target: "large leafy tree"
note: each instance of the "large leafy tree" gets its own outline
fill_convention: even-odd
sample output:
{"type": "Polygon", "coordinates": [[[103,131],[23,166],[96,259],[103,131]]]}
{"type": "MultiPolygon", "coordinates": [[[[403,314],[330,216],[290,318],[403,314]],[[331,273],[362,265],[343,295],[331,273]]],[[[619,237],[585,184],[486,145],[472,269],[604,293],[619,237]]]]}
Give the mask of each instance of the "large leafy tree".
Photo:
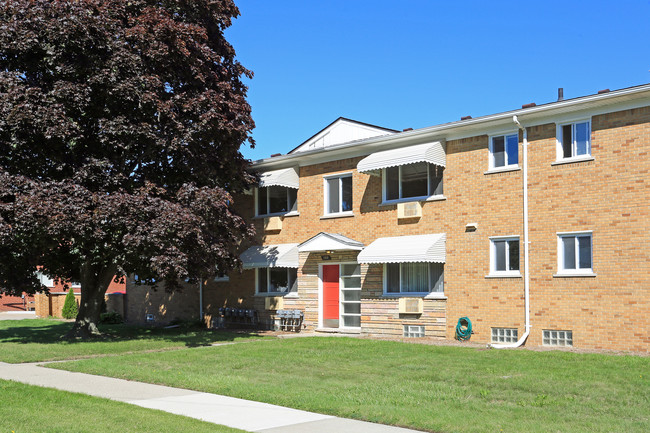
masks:
{"type": "Polygon", "coordinates": [[[253,229],[232,211],[233,195],[254,184],[239,149],[244,143],[254,144],[250,135],[254,126],[241,77],[253,75],[235,59],[235,52],[222,33],[240,12],[231,0],[4,0],[0,5],[0,286],[6,294],[43,290],[34,272],[38,265],[48,276],[82,282],[81,307],[70,336],[88,336],[96,333],[101,304],[110,281],[132,272],[164,283],[167,289],[177,289],[179,279],[196,278],[238,266],[236,247],[253,236],[253,229]]]}

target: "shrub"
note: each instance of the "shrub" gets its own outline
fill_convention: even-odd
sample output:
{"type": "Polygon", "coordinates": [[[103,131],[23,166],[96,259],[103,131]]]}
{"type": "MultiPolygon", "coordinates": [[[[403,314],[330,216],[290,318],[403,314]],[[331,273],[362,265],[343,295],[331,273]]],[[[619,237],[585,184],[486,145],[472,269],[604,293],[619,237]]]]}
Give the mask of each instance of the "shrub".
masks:
{"type": "Polygon", "coordinates": [[[115,312],[109,312],[105,313],[101,313],[100,318],[100,323],[107,324],[119,324],[123,323],[123,318],[119,313],[115,312]]]}
{"type": "Polygon", "coordinates": [[[78,311],[78,306],[72,289],[71,288],[65,298],[64,305],[62,311],[62,317],[66,319],[73,319],[77,317],[78,311]]]}

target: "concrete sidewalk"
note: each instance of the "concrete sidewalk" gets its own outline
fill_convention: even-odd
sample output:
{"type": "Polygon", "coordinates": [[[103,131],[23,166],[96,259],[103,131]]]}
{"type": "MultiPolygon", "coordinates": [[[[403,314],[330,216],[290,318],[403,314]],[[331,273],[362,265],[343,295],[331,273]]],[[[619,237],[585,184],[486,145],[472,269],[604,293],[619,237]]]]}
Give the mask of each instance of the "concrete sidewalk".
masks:
{"type": "Polygon", "coordinates": [[[42,367],[35,364],[9,364],[0,362],[0,379],[10,380],[35,385],[91,395],[173,413],[252,432],[275,433],[295,433],[299,432],[322,433],[407,433],[416,431],[401,428],[341,418],[256,402],[218,395],[86,374],[70,372],[42,367]]]}

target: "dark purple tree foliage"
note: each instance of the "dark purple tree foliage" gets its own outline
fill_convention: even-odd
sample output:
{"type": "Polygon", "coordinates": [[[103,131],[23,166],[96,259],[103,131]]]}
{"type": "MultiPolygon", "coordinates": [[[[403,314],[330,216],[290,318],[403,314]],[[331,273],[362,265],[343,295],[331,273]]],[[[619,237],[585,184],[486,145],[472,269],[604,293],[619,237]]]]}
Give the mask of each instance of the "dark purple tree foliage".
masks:
{"type": "Polygon", "coordinates": [[[253,75],[235,60],[235,52],[222,33],[240,13],[231,0],[7,0],[0,3],[0,288],[0,292],[11,294],[44,290],[33,272],[38,265],[51,277],[82,282],[82,296],[79,314],[69,337],[85,337],[96,334],[103,295],[112,279],[132,273],[164,283],[168,290],[178,289],[178,280],[205,277],[240,265],[234,250],[253,236],[253,228],[232,210],[233,193],[240,193],[255,183],[238,148],[245,143],[254,144],[250,135],[254,126],[241,77],[253,75]]]}

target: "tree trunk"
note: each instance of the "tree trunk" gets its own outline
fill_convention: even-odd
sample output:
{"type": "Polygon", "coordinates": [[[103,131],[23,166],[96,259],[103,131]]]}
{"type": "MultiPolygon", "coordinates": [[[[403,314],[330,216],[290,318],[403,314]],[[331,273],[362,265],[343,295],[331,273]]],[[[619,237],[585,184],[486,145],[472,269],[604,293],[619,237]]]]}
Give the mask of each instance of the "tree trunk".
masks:
{"type": "Polygon", "coordinates": [[[79,310],[73,327],[68,333],[64,335],[64,339],[88,339],[102,335],[97,326],[100,318],[101,308],[105,293],[114,277],[117,270],[116,266],[110,266],[106,268],[96,268],[87,263],[82,266],[81,279],[81,298],[79,310]]]}

